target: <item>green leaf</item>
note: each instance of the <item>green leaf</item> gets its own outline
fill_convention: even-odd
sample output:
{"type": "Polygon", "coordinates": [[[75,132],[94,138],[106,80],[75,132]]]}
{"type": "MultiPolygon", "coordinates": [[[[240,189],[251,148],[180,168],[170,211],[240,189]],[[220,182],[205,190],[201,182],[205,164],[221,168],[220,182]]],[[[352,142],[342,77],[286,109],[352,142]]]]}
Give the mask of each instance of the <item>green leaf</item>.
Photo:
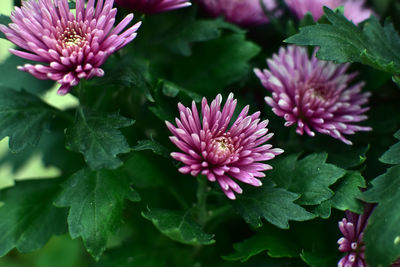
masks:
{"type": "Polygon", "coordinates": [[[399,211],[400,207],[400,165],[388,169],[386,173],[377,177],[371,183],[373,187],[364,193],[364,200],[373,203],[378,203],[369,219],[368,225],[364,233],[364,241],[366,245],[366,259],[370,266],[388,266],[395,260],[400,257],[400,229],[399,227],[400,215],[399,211]]]}
{"type": "Polygon", "coordinates": [[[280,228],[289,229],[289,220],[302,221],[313,219],[315,216],[293,202],[299,198],[298,194],[290,192],[282,188],[275,188],[271,182],[266,182],[262,187],[256,188],[248,188],[243,195],[239,195],[237,200],[231,202],[233,207],[246,221],[254,227],[262,227],[261,217],[265,219],[272,224],[280,228]]]}
{"type": "Polygon", "coordinates": [[[303,261],[309,266],[314,267],[328,267],[335,266],[337,263],[338,259],[336,255],[331,253],[312,252],[310,251],[302,251],[301,255],[300,256],[303,261]]]}
{"type": "Polygon", "coordinates": [[[174,240],[181,243],[189,245],[209,245],[215,243],[215,240],[213,239],[214,235],[208,234],[204,232],[201,228],[191,217],[191,211],[184,212],[186,213],[181,212],[166,210],[157,209],[151,210],[150,209],[146,212],[142,212],[142,216],[147,219],[151,221],[157,229],[165,235],[174,240]]]}
{"type": "Polygon", "coordinates": [[[362,30],[349,21],[339,12],[334,12],[324,6],[325,15],[331,24],[319,24],[302,28],[299,33],[284,41],[300,45],[313,45],[321,47],[317,54],[318,58],[324,60],[331,60],[339,63],[352,62],[358,62],[369,65],[377,69],[385,71],[394,74],[400,74],[400,36],[389,21],[382,27],[376,18],[370,18],[365,24],[362,30]]]}
{"type": "Polygon", "coordinates": [[[9,145],[10,150],[14,152],[18,152],[29,146],[27,145],[33,146],[37,145],[44,130],[46,130],[53,115],[52,113],[54,109],[35,96],[23,91],[19,92],[12,90],[13,89],[0,88],[0,140],[7,136],[10,136],[9,145]]]}
{"type": "Polygon", "coordinates": [[[66,219],[66,210],[57,208],[53,206],[53,201],[58,191],[58,180],[40,180],[36,181],[19,182],[12,188],[0,191],[0,203],[3,203],[0,207],[0,256],[2,256],[15,247],[21,252],[27,253],[38,249],[44,246],[52,235],[59,235],[67,232],[66,219]]]}
{"type": "Polygon", "coordinates": [[[109,170],[91,171],[87,169],[83,169],[71,176],[62,186],[64,190],[60,193],[54,204],[60,207],[69,207],[68,224],[69,228],[69,232],[72,238],[82,237],[85,246],[90,254],[97,260],[98,260],[105,249],[108,237],[112,233],[121,225],[123,205],[125,198],[133,201],[139,201],[140,197],[131,187],[129,181],[123,176],[118,175],[118,173],[109,170]]]}
{"type": "Polygon", "coordinates": [[[250,258],[262,252],[267,251],[268,256],[273,257],[298,257],[301,250],[298,245],[294,243],[292,239],[286,232],[280,231],[281,232],[260,233],[256,234],[250,238],[245,240],[242,242],[234,244],[233,246],[236,251],[235,253],[227,256],[222,256],[223,259],[231,261],[235,261],[239,260],[242,262],[246,262],[250,258]]]}
{"type": "MultiPolygon", "coordinates": [[[[10,18],[11,17],[6,16],[2,14],[0,14],[0,24],[2,24],[6,26],[8,26],[8,24],[12,22],[10,18]]],[[[5,39],[7,39],[3,32],[0,31],[0,38],[5,39]]]]}
{"type": "MultiPolygon", "coordinates": [[[[379,160],[384,163],[389,164],[400,164],[400,142],[397,143],[389,148],[380,158],[379,160]]],[[[400,130],[394,134],[394,136],[395,138],[399,140],[400,140],[400,130]]]]}
{"type": "Polygon", "coordinates": [[[328,187],[333,184],[346,173],[343,169],[339,168],[334,165],[326,163],[327,154],[323,153],[311,154],[299,160],[299,154],[294,154],[274,160],[274,169],[269,172],[269,177],[273,179],[278,186],[287,189],[292,192],[300,194],[302,196],[296,202],[303,205],[315,205],[320,204],[324,201],[332,197],[334,192],[328,187]]]}
{"type": "Polygon", "coordinates": [[[162,145],[156,141],[152,140],[139,140],[137,145],[132,148],[132,150],[136,151],[151,150],[154,152],[154,153],[167,158],[170,158],[170,154],[167,148],[162,145]]]}
{"type": "Polygon", "coordinates": [[[117,154],[130,152],[130,147],[122,133],[118,129],[132,125],[135,121],[121,116],[117,113],[100,113],[81,109],[77,112],[74,125],[66,129],[66,147],[73,151],[83,153],[85,160],[91,169],[99,169],[103,168],[114,169],[120,166],[122,162],[117,156],[117,154]]]}
{"type": "Polygon", "coordinates": [[[250,66],[248,62],[252,58],[259,53],[260,49],[256,44],[246,40],[245,34],[232,34],[198,45],[193,48],[193,55],[189,58],[184,58],[177,62],[173,70],[173,80],[178,84],[201,95],[205,95],[209,94],[215,96],[215,93],[233,83],[241,80],[245,76],[250,73],[250,66]],[[201,69],[202,71],[193,72],[194,69],[201,69]]]}
{"type": "Polygon", "coordinates": [[[358,172],[348,172],[344,177],[339,180],[337,187],[335,191],[335,195],[330,199],[323,202],[318,206],[314,212],[323,218],[328,218],[331,214],[331,207],[344,211],[349,210],[356,213],[363,213],[363,207],[362,202],[358,199],[362,199],[362,192],[359,190],[362,188],[366,188],[366,183],[362,175],[358,172]]]}
{"type": "Polygon", "coordinates": [[[162,89],[163,94],[167,96],[174,97],[175,97],[181,92],[187,96],[191,99],[192,99],[196,102],[200,102],[202,100],[202,96],[196,93],[192,92],[173,83],[168,81],[163,80],[162,89]]]}

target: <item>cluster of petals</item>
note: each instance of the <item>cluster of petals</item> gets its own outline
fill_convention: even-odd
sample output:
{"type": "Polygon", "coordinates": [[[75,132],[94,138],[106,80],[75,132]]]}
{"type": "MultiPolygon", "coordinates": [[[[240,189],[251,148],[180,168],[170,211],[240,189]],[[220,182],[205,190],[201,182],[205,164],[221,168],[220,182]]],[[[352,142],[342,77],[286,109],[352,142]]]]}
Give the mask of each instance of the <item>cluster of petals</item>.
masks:
{"type": "MultiPolygon", "coordinates": [[[[197,0],[211,16],[215,17],[220,16],[224,16],[226,20],[230,22],[241,26],[246,27],[268,23],[269,21],[268,17],[265,13],[260,3],[260,0],[197,0]]],[[[274,16],[278,16],[280,13],[276,0],[263,0],[264,5],[267,10],[274,16]]]]}
{"type": "MultiPolygon", "coordinates": [[[[363,239],[364,231],[367,225],[368,220],[374,209],[376,205],[372,204],[364,203],[364,210],[363,214],[357,214],[346,210],[346,218],[344,218],[338,223],[339,229],[343,235],[337,242],[339,246],[339,251],[346,253],[345,256],[340,259],[338,263],[338,267],[369,267],[365,260],[365,245],[363,239]]],[[[390,267],[400,267],[400,258],[390,265],[390,267]]]]}
{"type": "Polygon", "coordinates": [[[16,7],[11,16],[12,23],[8,27],[0,24],[0,29],[10,41],[24,50],[11,49],[10,52],[17,56],[30,60],[45,63],[36,65],[28,64],[19,67],[20,70],[25,71],[40,79],[48,79],[56,81],[61,85],[58,91],[59,95],[68,93],[71,87],[77,85],[81,79],[104,76],[104,72],[100,67],[105,61],[109,55],[123,47],[134,39],[140,23],[134,25],[121,33],[133,18],[133,14],[127,15],[117,26],[113,28],[117,11],[113,6],[113,0],[98,0],[96,6],[94,0],[89,0],[85,5],[85,0],[76,0],[76,17],[71,11],[67,0],[30,0],[22,2],[22,8],[16,7]]]}
{"type": "Polygon", "coordinates": [[[368,119],[364,113],[369,109],[362,106],[368,102],[370,92],[362,93],[363,81],[350,86],[349,82],[356,77],[357,73],[346,74],[349,64],[335,64],[331,62],[318,60],[315,56],[315,52],[310,58],[305,47],[289,46],[280,48],[279,53],[273,55],[272,59],[267,60],[269,70],[254,69],[256,74],[265,88],[272,92],[272,97],[266,97],[265,100],[275,114],[286,119],[285,126],[297,125],[296,132],[301,135],[305,132],[310,136],[314,136],[316,131],[340,140],[347,144],[353,144],[344,135],[353,134],[357,131],[371,131],[370,127],[359,126],[354,123],[368,119]]]}
{"type": "Polygon", "coordinates": [[[346,218],[344,218],[338,223],[339,229],[343,235],[337,242],[339,246],[338,250],[346,254],[338,263],[338,267],[366,267],[367,265],[365,259],[365,247],[363,239],[364,230],[367,224],[368,219],[373,210],[374,205],[370,204],[365,204],[364,209],[364,213],[360,215],[346,210],[346,218]]]}
{"type": "Polygon", "coordinates": [[[196,105],[193,100],[191,109],[179,103],[178,107],[180,114],[180,119],[176,118],[176,127],[168,121],[166,125],[173,135],[169,138],[182,152],[172,152],[171,156],[185,165],[178,170],[182,173],[196,176],[200,174],[207,176],[208,180],[212,182],[218,182],[222,190],[228,198],[235,199],[235,193],[242,194],[242,189],[234,180],[256,186],[262,186],[261,180],[257,179],[266,175],[262,172],[273,168],[269,165],[260,162],[269,160],[282,153],[283,149],[273,148],[271,144],[265,143],[274,135],[267,130],[268,120],[260,121],[260,111],[248,116],[249,106],[245,107],[240,113],[235,121],[231,122],[237,103],[231,92],[221,111],[222,96],[218,95],[209,105],[204,97],[201,106],[201,118],[199,114],[196,105]]]}
{"type": "Polygon", "coordinates": [[[191,5],[191,2],[186,0],[115,0],[116,4],[120,6],[130,10],[137,11],[148,14],[151,14],[163,12],[171,10],[176,9],[187,7],[191,5]]]}
{"type": "Polygon", "coordinates": [[[285,0],[285,2],[291,11],[301,20],[308,11],[313,16],[314,20],[318,20],[323,14],[323,6],[327,6],[331,9],[334,9],[340,6],[344,6],[344,14],[346,18],[352,21],[357,24],[369,18],[374,12],[370,9],[365,7],[365,0],[285,0]]]}

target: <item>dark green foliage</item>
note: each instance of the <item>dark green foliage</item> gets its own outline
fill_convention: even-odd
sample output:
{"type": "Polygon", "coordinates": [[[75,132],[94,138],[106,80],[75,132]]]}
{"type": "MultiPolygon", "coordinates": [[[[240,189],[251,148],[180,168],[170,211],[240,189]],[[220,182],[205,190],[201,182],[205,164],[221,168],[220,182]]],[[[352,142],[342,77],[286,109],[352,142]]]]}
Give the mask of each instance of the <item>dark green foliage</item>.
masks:
{"type": "Polygon", "coordinates": [[[332,60],[339,63],[354,62],[359,62],[393,74],[400,74],[400,68],[400,36],[392,24],[388,22],[382,27],[376,18],[371,18],[367,21],[362,29],[358,28],[341,14],[324,7],[325,15],[331,24],[319,24],[302,28],[299,33],[287,39],[286,42],[301,45],[314,45],[320,47],[316,57],[325,60],[332,60]]]}
{"type": "MultiPolygon", "coordinates": [[[[396,143],[396,144],[392,146],[381,156],[379,160],[384,163],[391,164],[400,164],[400,143],[396,143]]],[[[395,138],[400,140],[400,130],[396,132],[394,136],[395,138]]]]}
{"type": "Polygon", "coordinates": [[[181,212],[167,210],[153,209],[148,209],[148,211],[142,212],[142,216],[147,219],[151,221],[158,230],[173,240],[184,244],[191,245],[208,245],[212,244],[216,241],[213,239],[214,235],[208,234],[202,231],[201,226],[196,223],[191,217],[191,211],[181,212]]]}
{"type": "Polygon", "coordinates": [[[327,154],[312,154],[298,160],[299,155],[293,154],[285,157],[283,156],[274,161],[274,169],[269,172],[269,177],[279,186],[301,195],[297,202],[303,205],[315,205],[319,204],[333,196],[333,192],[329,187],[345,174],[344,170],[333,165],[325,162],[327,158],[327,154]]]}
{"type": "Polygon", "coordinates": [[[282,232],[276,232],[256,234],[250,238],[239,243],[234,244],[233,246],[236,251],[235,253],[227,256],[222,257],[227,260],[234,261],[239,260],[243,262],[247,261],[250,258],[264,251],[267,251],[267,254],[271,257],[275,257],[279,258],[286,257],[297,257],[300,253],[300,247],[295,244],[290,236],[287,235],[287,233],[280,231],[282,232]]]}
{"type": "Polygon", "coordinates": [[[0,191],[0,252],[0,256],[4,255],[12,249],[16,248],[21,252],[31,252],[44,246],[48,240],[53,235],[59,235],[67,232],[66,217],[66,210],[57,208],[53,206],[53,202],[58,192],[58,180],[33,180],[35,181],[19,182],[12,188],[0,191]]]}
{"type": "Polygon", "coordinates": [[[189,58],[186,58],[179,61],[173,70],[173,79],[177,81],[176,83],[199,94],[206,95],[210,95],[214,98],[220,88],[224,88],[232,83],[237,82],[250,72],[249,60],[259,53],[260,49],[257,45],[246,40],[244,34],[231,34],[209,42],[196,46],[193,51],[193,55],[189,58]],[[195,68],[202,70],[198,72],[191,71],[195,68]],[[210,64],[211,60],[214,63],[210,64]]]}
{"type": "Polygon", "coordinates": [[[329,199],[324,201],[316,208],[314,212],[323,218],[329,218],[331,214],[331,208],[335,208],[344,211],[349,210],[356,213],[363,213],[363,207],[362,202],[359,200],[362,199],[362,194],[360,190],[366,187],[365,181],[361,174],[357,172],[348,172],[344,177],[340,179],[336,188],[333,196],[329,199]]]}
{"type": "Polygon", "coordinates": [[[151,150],[156,154],[160,155],[164,157],[169,158],[169,154],[167,149],[164,146],[157,142],[153,140],[139,140],[137,145],[132,148],[133,150],[138,151],[147,150],[151,150]]]}
{"type": "Polygon", "coordinates": [[[400,231],[398,224],[400,217],[399,208],[400,210],[400,193],[399,189],[400,185],[400,166],[398,165],[391,168],[384,174],[377,177],[371,183],[373,187],[364,193],[364,200],[373,203],[379,203],[370,217],[368,226],[365,232],[364,238],[366,245],[366,259],[371,266],[388,266],[400,256],[400,231]]]}
{"type": "Polygon", "coordinates": [[[292,203],[301,197],[298,194],[290,192],[282,188],[277,188],[273,186],[271,182],[266,182],[262,187],[249,189],[242,195],[238,196],[238,199],[232,202],[232,205],[237,212],[241,214],[245,221],[255,227],[261,227],[262,223],[261,218],[263,218],[272,224],[285,229],[289,228],[288,220],[300,221],[311,220],[315,216],[300,206],[294,203],[292,203]]]}
{"type": "Polygon", "coordinates": [[[128,159],[120,169],[120,172],[125,174],[127,178],[128,176],[134,185],[140,187],[148,187],[161,186],[165,185],[166,181],[164,179],[165,175],[164,171],[161,166],[155,165],[152,158],[143,153],[139,153],[135,152],[137,153],[132,153],[131,157],[128,159]]]}
{"type": "Polygon", "coordinates": [[[0,140],[7,136],[10,138],[9,143],[10,150],[14,152],[18,152],[29,146],[36,146],[42,134],[47,128],[53,115],[54,109],[35,96],[23,91],[18,92],[11,89],[4,88],[0,88],[0,140]]]}
{"type": "Polygon", "coordinates": [[[85,169],[76,173],[67,180],[62,186],[64,190],[60,194],[55,202],[58,207],[69,207],[68,221],[69,231],[72,238],[82,237],[84,243],[88,251],[97,261],[106,248],[106,243],[109,235],[117,229],[121,223],[124,200],[139,201],[140,197],[130,186],[129,180],[115,172],[107,170],[93,171],[85,169]]]}
{"type": "Polygon", "coordinates": [[[121,116],[117,113],[100,114],[87,110],[79,110],[77,112],[74,125],[70,127],[66,130],[66,147],[72,151],[81,152],[84,156],[86,161],[90,168],[95,169],[107,168],[112,169],[119,167],[122,163],[116,156],[121,153],[126,153],[130,151],[130,147],[122,133],[118,129],[132,125],[135,121],[121,116]]]}

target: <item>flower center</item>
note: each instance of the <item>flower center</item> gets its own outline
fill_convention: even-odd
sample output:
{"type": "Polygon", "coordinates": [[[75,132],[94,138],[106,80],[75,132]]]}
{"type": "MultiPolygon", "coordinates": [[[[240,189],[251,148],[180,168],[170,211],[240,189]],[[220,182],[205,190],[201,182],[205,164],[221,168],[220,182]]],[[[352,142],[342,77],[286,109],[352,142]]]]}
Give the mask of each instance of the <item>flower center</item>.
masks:
{"type": "Polygon", "coordinates": [[[309,91],[312,96],[321,100],[324,101],[326,100],[326,90],[323,86],[319,85],[315,85],[311,84],[310,86],[309,84],[309,91]]]}
{"type": "Polygon", "coordinates": [[[212,141],[213,147],[213,151],[215,155],[218,159],[226,159],[230,157],[234,152],[235,150],[232,139],[230,137],[226,136],[219,136],[221,137],[214,138],[212,141]]]}
{"type": "Polygon", "coordinates": [[[59,36],[59,40],[63,43],[65,47],[82,47],[86,42],[87,41],[84,35],[80,29],[78,31],[75,29],[67,26],[63,33],[59,36]]]}

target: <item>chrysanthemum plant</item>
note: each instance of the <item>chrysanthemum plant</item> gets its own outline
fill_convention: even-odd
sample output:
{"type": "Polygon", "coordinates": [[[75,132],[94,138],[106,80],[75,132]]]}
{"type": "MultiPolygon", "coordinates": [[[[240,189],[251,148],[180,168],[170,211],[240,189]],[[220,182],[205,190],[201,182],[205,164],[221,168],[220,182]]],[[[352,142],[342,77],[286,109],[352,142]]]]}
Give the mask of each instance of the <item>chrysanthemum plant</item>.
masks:
{"type": "MultiPolygon", "coordinates": [[[[400,266],[400,143],[395,144],[400,135],[400,59],[400,5],[395,1],[344,0],[341,7],[333,10],[297,1],[251,1],[247,7],[245,1],[118,0],[25,0],[16,2],[13,10],[0,16],[0,136],[4,145],[0,149],[0,266],[400,266]],[[367,13],[375,15],[363,22],[367,13]]],[[[340,1],[331,2],[335,9],[340,1]]]]}

